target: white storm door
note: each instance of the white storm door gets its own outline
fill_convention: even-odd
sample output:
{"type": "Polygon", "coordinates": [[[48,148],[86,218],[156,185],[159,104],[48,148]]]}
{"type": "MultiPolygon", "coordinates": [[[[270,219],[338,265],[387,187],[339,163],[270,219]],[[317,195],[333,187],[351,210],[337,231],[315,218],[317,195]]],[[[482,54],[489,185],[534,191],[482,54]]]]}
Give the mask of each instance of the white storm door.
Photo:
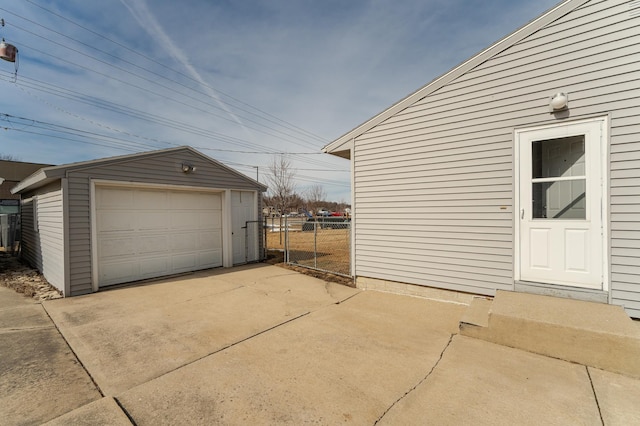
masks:
{"type": "Polygon", "coordinates": [[[604,120],[593,120],[583,122],[545,128],[515,132],[519,150],[519,228],[520,280],[596,289],[603,289],[603,251],[602,160],[602,143],[604,128],[604,120]]]}

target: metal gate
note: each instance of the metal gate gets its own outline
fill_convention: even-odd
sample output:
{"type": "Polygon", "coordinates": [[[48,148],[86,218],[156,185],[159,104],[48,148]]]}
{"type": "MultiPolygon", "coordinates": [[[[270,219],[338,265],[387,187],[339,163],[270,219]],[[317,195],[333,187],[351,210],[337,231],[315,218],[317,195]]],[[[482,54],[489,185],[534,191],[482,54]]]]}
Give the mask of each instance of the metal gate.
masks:
{"type": "Polygon", "coordinates": [[[20,239],[20,214],[0,214],[0,247],[4,247],[6,251],[13,254],[16,248],[16,244],[20,239]]]}
{"type": "Polygon", "coordinates": [[[285,220],[285,263],[308,268],[343,276],[351,277],[350,263],[351,243],[351,224],[349,220],[338,218],[320,218],[311,221],[297,222],[285,220]]]}
{"type": "Polygon", "coordinates": [[[264,233],[263,220],[258,220],[256,221],[247,221],[242,229],[245,231],[245,235],[244,250],[245,248],[244,259],[245,263],[249,263],[261,261],[266,258],[266,247],[265,240],[266,234],[264,233]]]}

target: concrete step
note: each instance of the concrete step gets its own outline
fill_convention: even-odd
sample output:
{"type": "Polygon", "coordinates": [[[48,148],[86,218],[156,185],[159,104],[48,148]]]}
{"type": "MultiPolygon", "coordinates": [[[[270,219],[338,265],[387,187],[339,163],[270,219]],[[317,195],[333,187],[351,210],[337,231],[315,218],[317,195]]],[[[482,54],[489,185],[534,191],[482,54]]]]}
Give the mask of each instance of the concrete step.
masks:
{"type": "Polygon", "coordinates": [[[494,299],[475,298],[460,322],[460,334],[507,346],[635,377],[640,378],[640,329],[619,306],[539,295],[504,291],[498,291],[494,299]]]}

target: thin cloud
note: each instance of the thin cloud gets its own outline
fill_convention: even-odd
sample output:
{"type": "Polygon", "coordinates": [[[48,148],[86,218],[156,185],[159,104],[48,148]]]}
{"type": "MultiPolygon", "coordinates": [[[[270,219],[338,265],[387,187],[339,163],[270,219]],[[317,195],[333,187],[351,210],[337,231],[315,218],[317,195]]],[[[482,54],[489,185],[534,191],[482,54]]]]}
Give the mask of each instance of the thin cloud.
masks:
{"type": "Polygon", "coordinates": [[[177,47],[173,41],[164,30],[144,0],[134,0],[131,5],[126,0],[121,0],[121,2],[145,31],[154,38],[157,38],[162,45],[175,60],[183,65],[190,76],[201,84],[202,88],[210,97],[214,99],[223,110],[250,135],[250,132],[238,116],[233,113],[220,99],[218,94],[208,85],[197,70],[191,65],[188,57],[177,47]]]}

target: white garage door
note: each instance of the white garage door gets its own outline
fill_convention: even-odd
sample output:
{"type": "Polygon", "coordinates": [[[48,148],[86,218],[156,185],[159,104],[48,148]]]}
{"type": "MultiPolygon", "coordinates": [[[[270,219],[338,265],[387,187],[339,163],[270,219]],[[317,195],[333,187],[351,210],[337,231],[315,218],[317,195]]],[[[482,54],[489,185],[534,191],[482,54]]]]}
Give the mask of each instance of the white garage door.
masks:
{"type": "Polygon", "coordinates": [[[222,266],[222,207],[221,194],[201,192],[118,187],[96,187],[96,223],[98,278],[98,286],[104,286],[213,267],[222,266]]]}

